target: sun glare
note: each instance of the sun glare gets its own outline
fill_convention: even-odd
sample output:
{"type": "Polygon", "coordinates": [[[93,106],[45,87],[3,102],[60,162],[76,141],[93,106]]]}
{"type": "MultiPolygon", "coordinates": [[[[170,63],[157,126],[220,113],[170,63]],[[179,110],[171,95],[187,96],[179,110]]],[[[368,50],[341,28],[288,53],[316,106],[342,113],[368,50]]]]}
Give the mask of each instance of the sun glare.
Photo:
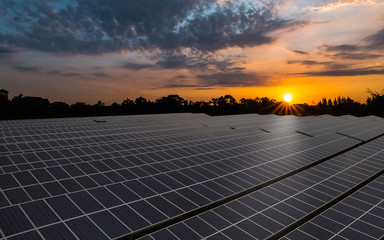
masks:
{"type": "Polygon", "coordinates": [[[292,101],[293,97],[292,94],[288,93],[285,93],[283,97],[284,101],[288,103],[292,101]]]}

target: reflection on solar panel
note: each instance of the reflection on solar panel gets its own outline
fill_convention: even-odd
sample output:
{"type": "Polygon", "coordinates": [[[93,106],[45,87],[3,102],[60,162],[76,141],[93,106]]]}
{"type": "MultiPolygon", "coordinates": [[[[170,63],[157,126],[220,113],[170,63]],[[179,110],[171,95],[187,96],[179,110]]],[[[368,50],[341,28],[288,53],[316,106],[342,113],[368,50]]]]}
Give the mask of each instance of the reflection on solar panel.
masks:
{"type": "Polygon", "coordinates": [[[335,236],[342,238],[376,239],[384,236],[384,177],[384,120],[376,117],[329,116],[307,117],[264,115],[255,114],[213,117],[202,114],[185,114],[156,115],[5,121],[0,121],[0,227],[2,237],[8,239],[115,239],[119,238],[166,239],[258,239],[273,238],[296,239],[329,238],[335,236]]]}

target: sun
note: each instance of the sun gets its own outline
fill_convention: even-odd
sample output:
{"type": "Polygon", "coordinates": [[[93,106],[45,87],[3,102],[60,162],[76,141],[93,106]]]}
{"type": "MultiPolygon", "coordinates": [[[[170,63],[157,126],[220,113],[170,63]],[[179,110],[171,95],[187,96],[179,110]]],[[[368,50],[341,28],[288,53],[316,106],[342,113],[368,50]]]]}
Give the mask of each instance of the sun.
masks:
{"type": "Polygon", "coordinates": [[[285,93],[283,97],[284,101],[288,103],[292,101],[293,97],[292,94],[288,93],[285,93]]]}

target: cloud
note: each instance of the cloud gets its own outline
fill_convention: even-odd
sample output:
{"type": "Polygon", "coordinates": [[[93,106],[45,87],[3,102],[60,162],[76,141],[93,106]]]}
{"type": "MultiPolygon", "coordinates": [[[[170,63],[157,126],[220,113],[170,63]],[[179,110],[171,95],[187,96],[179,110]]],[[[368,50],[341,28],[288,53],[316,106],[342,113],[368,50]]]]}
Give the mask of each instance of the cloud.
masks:
{"type": "Polygon", "coordinates": [[[34,67],[17,66],[13,66],[13,70],[14,69],[21,72],[26,73],[36,73],[40,72],[40,68],[34,67]]]}
{"type": "Polygon", "coordinates": [[[218,73],[206,75],[198,75],[199,83],[199,87],[214,87],[212,86],[221,87],[237,87],[260,86],[265,86],[269,84],[266,77],[253,73],[235,72],[230,73],[218,73]]]}
{"type": "Polygon", "coordinates": [[[246,0],[232,1],[210,0],[148,0],[144,1],[130,0],[116,0],[112,1],[98,0],[73,0],[65,7],[58,9],[54,9],[48,0],[15,0],[13,1],[0,1],[0,9],[7,9],[0,17],[0,26],[11,31],[4,31],[0,36],[0,44],[59,53],[80,54],[78,53],[93,54],[129,50],[167,49],[176,50],[182,48],[192,48],[210,52],[229,47],[236,47],[253,46],[270,43],[275,40],[267,34],[277,29],[290,27],[295,22],[282,20],[277,17],[277,5],[281,0],[255,2],[251,4],[246,0]]]}
{"type": "Polygon", "coordinates": [[[187,78],[186,76],[176,77],[159,88],[190,88],[204,90],[211,89],[217,87],[238,87],[261,86],[267,86],[271,84],[270,77],[266,76],[255,73],[248,73],[241,71],[235,71],[231,72],[224,72],[209,74],[201,74],[194,77],[187,78]]]}
{"type": "Polygon", "coordinates": [[[361,50],[361,47],[360,47],[356,45],[344,44],[340,44],[342,45],[325,45],[323,46],[327,52],[332,52],[349,51],[356,51],[361,50]]]}
{"type": "Polygon", "coordinates": [[[368,43],[367,48],[373,50],[383,50],[384,48],[384,29],[382,29],[382,30],[370,36],[369,36],[365,39],[368,43]]]}
{"type": "Polygon", "coordinates": [[[46,72],[46,74],[51,75],[57,76],[68,77],[83,77],[83,75],[79,73],[73,72],[65,72],[58,70],[54,70],[52,71],[46,72]]]}
{"type": "Polygon", "coordinates": [[[13,49],[4,47],[0,47],[0,55],[5,54],[3,55],[8,54],[12,54],[18,52],[14,50],[13,49]]]}
{"type": "Polygon", "coordinates": [[[159,59],[156,64],[154,68],[165,69],[187,69],[196,71],[211,72],[225,72],[239,70],[244,69],[235,66],[237,63],[238,59],[242,57],[241,55],[231,55],[223,56],[196,51],[190,50],[192,51],[184,51],[183,53],[175,52],[165,52],[155,57],[159,59]]]}
{"type": "Polygon", "coordinates": [[[122,64],[122,68],[130,70],[140,70],[149,68],[153,68],[155,66],[152,64],[144,64],[129,62],[122,64]]]}
{"type": "MultiPolygon", "coordinates": [[[[379,54],[373,53],[369,53],[369,50],[376,49],[380,47],[380,43],[376,43],[382,41],[380,38],[380,34],[375,34],[365,39],[372,41],[369,45],[364,44],[358,45],[343,44],[339,45],[325,45],[319,48],[327,54],[332,54],[328,56],[339,58],[353,60],[362,60],[373,59],[378,58],[384,56],[379,54]]],[[[381,37],[384,37],[384,33],[383,36],[381,37]]]]}
{"type": "Polygon", "coordinates": [[[382,55],[366,53],[357,53],[341,52],[343,53],[339,53],[332,56],[341,58],[345,59],[356,60],[362,60],[373,59],[377,58],[382,57],[382,55]]]}
{"type": "Polygon", "coordinates": [[[110,77],[109,75],[103,72],[84,73],[72,72],[65,72],[58,70],[52,70],[54,71],[50,71],[46,72],[46,74],[55,76],[66,77],[75,77],[85,79],[90,79],[94,77],[110,77]]]}
{"type": "Polygon", "coordinates": [[[103,72],[96,72],[91,74],[94,76],[97,77],[111,77],[109,75],[103,72]]]}
{"type": "Polygon", "coordinates": [[[356,6],[373,5],[377,4],[379,3],[375,0],[335,0],[331,1],[325,1],[328,2],[328,3],[318,6],[308,8],[313,11],[332,11],[342,7],[356,6]]]}
{"type": "Polygon", "coordinates": [[[378,68],[366,68],[348,69],[344,69],[330,70],[311,72],[306,72],[297,74],[295,75],[315,76],[337,77],[340,76],[354,76],[375,75],[383,75],[384,73],[384,67],[380,67],[378,68]]]}
{"type": "Polygon", "coordinates": [[[310,60],[290,60],[286,63],[289,64],[295,64],[310,65],[308,66],[315,65],[324,65],[330,63],[328,62],[322,62],[310,60]]]}
{"type": "Polygon", "coordinates": [[[13,49],[4,47],[0,47],[0,59],[4,58],[8,58],[7,59],[13,55],[14,54],[18,52],[14,50],[13,49]]]}
{"type": "Polygon", "coordinates": [[[305,60],[290,60],[286,63],[289,64],[299,64],[307,66],[316,66],[320,65],[325,67],[327,69],[340,69],[347,68],[348,66],[347,64],[343,64],[338,62],[330,61],[323,61],[305,60]]]}
{"type": "Polygon", "coordinates": [[[131,70],[135,70],[150,69],[154,70],[173,69],[184,69],[202,72],[220,72],[237,71],[244,70],[244,68],[236,66],[240,60],[243,56],[242,54],[227,54],[224,56],[219,54],[207,53],[202,52],[197,50],[189,49],[185,49],[182,51],[163,51],[150,57],[149,61],[155,62],[153,63],[144,63],[126,62],[121,65],[121,68],[131,70]]]}
{"type": "Polygon", "coordinates": [[[288,50],[290,51],[297,54],[304,55],[308,55],[308,52],[303,51],[299,50],[288,50]]]}

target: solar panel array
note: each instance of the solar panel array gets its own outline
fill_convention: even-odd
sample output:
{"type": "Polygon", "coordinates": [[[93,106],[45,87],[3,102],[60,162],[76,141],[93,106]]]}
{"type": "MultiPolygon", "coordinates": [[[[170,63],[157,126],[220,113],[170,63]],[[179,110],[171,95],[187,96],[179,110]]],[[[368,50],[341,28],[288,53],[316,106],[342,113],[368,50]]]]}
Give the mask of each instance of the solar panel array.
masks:
{"type": "Polygon", "coordinates": [[[383,209],[384,129],[384,119],[372,116],[361,118],[350,116],[334,117],[329,115],[305,117],[265,115],[254,114],[212,117],[202,114],[180,114],[54,119],[0,121],[0,228],[2,237],[8,239],[115,239],[119,238],[168,239],[255,239],[274,238],[299,239],[323,236],[336,236],[347,239],[351,235],[370,237],[384,236],[384,229],[380,221],[384,218],[383,209]],[[346,214],[350,222],[342,222],[341,214],[346,214]],[[357,201],[364,202],[364,207],[359,208],[357,201]],[[346,208],[355,210],[346,213],[346,208]]]}

